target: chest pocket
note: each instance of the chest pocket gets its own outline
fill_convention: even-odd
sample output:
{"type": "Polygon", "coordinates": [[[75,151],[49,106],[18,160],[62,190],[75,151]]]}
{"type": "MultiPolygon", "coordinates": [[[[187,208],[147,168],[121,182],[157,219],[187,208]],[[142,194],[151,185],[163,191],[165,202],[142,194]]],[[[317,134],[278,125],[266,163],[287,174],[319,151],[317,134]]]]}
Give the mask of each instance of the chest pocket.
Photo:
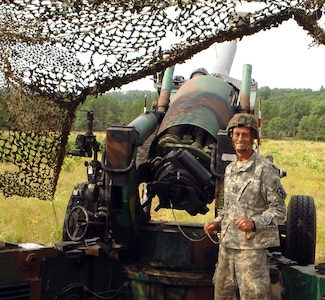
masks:
{"type": "Polygon", "coordinates": [[[254,174],[253,178],[248,179],[248,180],[243,182],[238,200],[240,201],[242,206],[246,207],[246,209],[253,208],[258,210],[259,208],[263,210],[267,207],[267,202],[265,198],[265,195],[262,190],[261,180],[261,176],[263,169],[264,168],[255,168],[254,174]]]}

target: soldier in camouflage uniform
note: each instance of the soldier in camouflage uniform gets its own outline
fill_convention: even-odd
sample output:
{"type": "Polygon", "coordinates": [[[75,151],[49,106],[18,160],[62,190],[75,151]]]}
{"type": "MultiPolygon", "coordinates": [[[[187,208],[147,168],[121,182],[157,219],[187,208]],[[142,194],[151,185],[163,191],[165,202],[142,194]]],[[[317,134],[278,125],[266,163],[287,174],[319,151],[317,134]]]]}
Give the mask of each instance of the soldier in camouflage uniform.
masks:
{"type": "Polygon", "coordinates": [[[284,220],[286,212],[285,202],[286,194],[280,182],[279,172],[270,161],[254,151],[253,147],[254,141],[258,136],[258,130],[257,123],[253,116],[245,113],[238,113],[230,121],[227,128],[237,154],[237,160],[228,165],[225,172],[224,193],[224,206],[214,222],[207,222],[204,227],[205,233],[210,233],[221,228],[218,260],[214,277],[215,293],[215,300],[231,300],[235,298],[237,287],[241,300],[268,299],[270,280],[266,251],[268,247],[279,246],[279,240],[278,223],[284,220]]]}

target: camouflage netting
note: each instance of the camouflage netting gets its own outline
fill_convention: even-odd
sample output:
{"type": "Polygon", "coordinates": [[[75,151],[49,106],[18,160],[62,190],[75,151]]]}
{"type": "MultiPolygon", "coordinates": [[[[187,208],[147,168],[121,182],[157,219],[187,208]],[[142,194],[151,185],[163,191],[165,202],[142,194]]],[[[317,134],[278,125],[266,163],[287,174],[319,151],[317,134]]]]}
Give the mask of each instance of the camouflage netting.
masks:
{"type": "Polygon", "coordinates": [[[0,137],[0,156],[5,172],[0,175],[0,190],[7,196],[17,195],[42,199],[53,199],[59,173],[65,153],[65,146],[77,106],[84,101],[87,95],[97,95],[136,80],[163,70],[167,67],[182,62],[215,43],[238,38],[277,26],[291,17],[313,37],[315,44],[325,44],[325,36],[321,16],[324,11],[323,1],[250,1],[265,3],[259,10],[244,14],[237,12],[236,1],[226,0],[195,1],[139,0],[128,1],[76,0],[72,1],[30,0],[7,0],[0,3],[1,42],[0,47],[1,117],[2,131],[0,137]],[[171,40],[178,43],[167,44],[171,40]]]}

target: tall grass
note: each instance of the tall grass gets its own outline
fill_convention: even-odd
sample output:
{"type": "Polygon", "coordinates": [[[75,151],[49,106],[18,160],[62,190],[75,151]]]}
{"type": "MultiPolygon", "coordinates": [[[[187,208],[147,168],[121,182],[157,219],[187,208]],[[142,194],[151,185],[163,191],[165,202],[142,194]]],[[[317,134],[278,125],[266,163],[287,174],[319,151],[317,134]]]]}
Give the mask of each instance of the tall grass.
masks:
{"type": "Polygon", "coordinates": [[[316,262],[325,262],[325,204],[325,142],[315,142],[297,141],[293,140],[289,141],[269,141],[263,141],[261,149],[262,154],[272,154],[277,167],[284,169],[288,175],[281,180],[288,194],[287,202],[289,201],[292,195],[305,195],[312,196],[315,201],[317,217],[316,253],[316,262]]]}
{"type": "MultiPolygon", "coordinates": [[[[52,246],[61,240],[61,236],[66,207],[73,188],[77,183],[86,181],[86,170],[83,163],[89,159],[78,157],[70,157],[66,156],[60,175],[54,201],[43,201],[31,198],[14,197],[6,198],[0,194],[0,240],[15,243],[36,242],[52,246]]],[[[325,217],[325,143],[318,142],[262,140],[261,153],[265,155],[272,154],[277,167],[285,170],[288,175],[281,180],[288,195],[287,201],[289,201],[292,195],[308,195],[314,197],[317,211],[317,229],[316,262],[325,262],[325,217]]],[[[202,223],[213,218],[213,203],[210,210],[206,215],[190,216],[181,211],[174,211],[175,215],[169,210],[162,209],[152,213],[154,219],[173,220],[202,223]]],[[[97,137],[100,143],[103,139],[103,134],[99,133],[97,137]]],[[[75,135],[71,134],[71,140],[74,141],[75,135]]]]}

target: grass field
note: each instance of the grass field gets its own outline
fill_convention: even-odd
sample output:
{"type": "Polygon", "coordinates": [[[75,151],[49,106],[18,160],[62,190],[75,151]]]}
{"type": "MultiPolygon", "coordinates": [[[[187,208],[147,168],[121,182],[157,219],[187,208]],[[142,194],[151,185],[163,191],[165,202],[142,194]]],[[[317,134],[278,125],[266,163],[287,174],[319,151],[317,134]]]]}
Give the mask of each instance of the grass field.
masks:
{"type": "MultiPolygon", "coordinates": [[[[0,199],[0,240],[16,243],[31,242],[37,242],[52,246],[61,240],[61,234],[66,206],[74,186],[79,182],[86,181],[86,170],[83,163],[87,159],[78,157],[66,157],[59,179],[54,201],[42,201],[37,199],[16,197],[6,198],[1,194],[0,199]]],[[[276,165],[287,172],[287,176],[281,180],[288,194],[288,201],[292,195],[308,195],[314,198],[317,211],[317,229],[316,262],[325,262],[325,191],[325,143],[300,141],[280,141],[262,140],[261,154],[272,154],[276,165]]],[[[176,219],[181,221],[202,223],[213,218],[212,210],[207,215],[194,217],[186,215],[182,212],[176,211],[176,219]]],[[[153,215],[154,219],[174,220],[175,216],[168,210],[161,210],[153,215]]],[[[96,138],[101,141],[99,133],[96,138]]],[[[6,166],[1,166],[2,171],[6,166]]]]}

